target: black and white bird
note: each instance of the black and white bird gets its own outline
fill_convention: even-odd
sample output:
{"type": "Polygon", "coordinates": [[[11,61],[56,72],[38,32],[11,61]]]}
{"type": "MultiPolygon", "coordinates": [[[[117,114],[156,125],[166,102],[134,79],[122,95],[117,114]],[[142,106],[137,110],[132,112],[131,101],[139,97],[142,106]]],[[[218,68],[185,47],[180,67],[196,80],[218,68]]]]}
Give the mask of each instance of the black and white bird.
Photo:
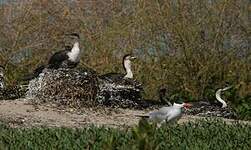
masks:
{"type": "Polygon", "coordinates": [[[137,115],[137,116],[145,118],[148,118],[149,121],[162,124],[162,123],[167,122],[173,122],[178,121],[181,117],[183,112],[183,108],[187,109],[192,106],[191,104],[182,102],[182,103],[175,102],[172,106],[163,107],[156,111],[152,112],[147,115],[137,115]]]}
{"type": "Polygon", "coordinates": [[[99,92],[97,98],[100,103],[107,106],[111,107],[132,108],[132,107],[136,108],[140,108],[141,106],[141,102],[142,98],[141,93],[143,92],[143,88],[142,84],[135,79],[133,77],[133,73],[131,68],[132,62],[132,60],[135,60],[135,57],[130,54],[128,54],[123,57],[123,66],[126,72],[125,74],[121,73],[110,73],[98,76],[99,84],[99,92]]]}
{"type": "Polygon", "coordinates": [[[130,54],[126,54],[123,58],[123,67],[126,73],[127,74],[117,73],[111,73],[105,74],[100,76],[101,79],[105,79],[114,81],[118,80],[127,79],[127,78],[129,79],[133,79],[133,73],[131,68],[132,62],[132,61],[136,59],[136,57],[135,57],[130,54]]]}
{"type": "Polygon", "coordinates": [[[193,108],[187,111],[186,114],[191,115],[195,115],[202,116],[206,117],[211,116],[221,117],[233,119],[237,117],[235,112],[232,109],[232,108],[227,105],[226,101],[221,98],[221,93],[233,87],[231,86],[229,86],[222,89],[218,89],[215,94],[216,100],[218,101],[212,101],[214,102],[204,100],[191,103],[193,104],[193,108]]]}
{"type": "Polygon", "coordinates": [[[65,68],[64,64],[65,62],[67,66],[66,67],[69,68],[73,68],[77,66],[77,65],[80,61],[80,53],[81,51],[79,45],[79,40],[80,38],[78,34],[74,33],[73,34],[69,34],[69,36],[76,38],[73,40],[75,40],[72,48],[68,47],[65,48],[65,50],[62,50],[55,53],[50,57],[48,64],[48,68],[51,69],[57,69],[64,66],[65,68]]]}
{"type": "Polygon", "coordinates": [[[4,89],[5,87],[4,77],[4,73],[5,67],[1,65],[0,66],[0,90],[4,89]]]}
{"type": "Polygon", "coordinates": [[[42,72],[44,68],[52,69],[65,68],[72,68],[76,67],[79,63],[80,62],[80,58],[81,50],[79,46],[79,40],[80,38],[78,34],[74,33],[72,34],[68,34],[66,35],[74,39],[74,43],[72,47],[70,46],[66,46],[64,50],[59,51],[53,54],[50,58],[47,65],[42,65],[35,69],[32,74],[28,75],[22,79],[25,80],[30,80],[36,77],[42,72]]]}
{"type": "Polygon", "coordinates": [[[221,98],[222,91],[223,92],[228,90],[233,87],[231,86],[227,86],[227,87],[220,89],[219,89],[215,92],[215,96],[217,101],[208,101],[204,100],[196,102],[193,103],[194,108],[199,107],[204,107],[202,106],[209,108],[209,107],[216,108],[226,108],[227,106],[227,105],[226,101],[221,98]]]}

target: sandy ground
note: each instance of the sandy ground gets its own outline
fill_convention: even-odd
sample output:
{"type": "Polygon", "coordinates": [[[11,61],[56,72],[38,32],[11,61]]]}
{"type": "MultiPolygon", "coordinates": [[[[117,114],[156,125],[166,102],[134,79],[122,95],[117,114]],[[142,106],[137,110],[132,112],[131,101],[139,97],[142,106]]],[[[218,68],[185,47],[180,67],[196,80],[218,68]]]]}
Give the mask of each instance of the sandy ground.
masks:
{"type": "MultiPolygon", "coordinates": [[[[94,124],[98,126],[102,126],[103,125],[111,127],[129,127],[137,124],[140,118],[135,115],[140,115],[147,114],[150,110],[138,110],[122,109],[116,108],[118,109],[106,108],[86,108],[81,111],[79,111],[72,109],[59,109],[51,106],[41,105],[33,105],[30,101],[23,99],[19,99],[17,100],[6,100],[0,101],[0,121],[6,123],[12,127],[32,127],[36,126],[37,127],[41,126],[54,127],[83,127],[89,125],[94,124]]],[[[183,115],[183,116],[178,123],[184,123],[189,121],[193,121],[197,119],[201,119],[201,117],[183,115]]],[[[223,119],[228,123],[236,122],[235,120],[223,119]]],[[[241,121],[242,123],[246,123],[251,124],[251,122],[241,121]]]]}

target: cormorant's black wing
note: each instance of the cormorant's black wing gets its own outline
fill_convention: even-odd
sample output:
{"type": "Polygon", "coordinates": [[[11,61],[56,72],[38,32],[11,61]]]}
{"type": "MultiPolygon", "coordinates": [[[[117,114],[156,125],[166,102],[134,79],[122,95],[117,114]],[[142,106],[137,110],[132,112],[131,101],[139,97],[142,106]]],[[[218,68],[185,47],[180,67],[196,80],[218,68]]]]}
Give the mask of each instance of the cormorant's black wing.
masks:
{"type": "Polygon", "coordinates": [[[99,78],[102,79],[112,81],[118,81],[123,79],[125,75],[126,74],[116,73],[106,73],[108,74],[100,75],[99,78]]]}
{"type": "Polygon", "coordinates": [[[67,58],[69,58],[67,54],[69,52],[68,50],[65,50],[57,52],[55,54],[50,57],[48,64],[48,68],[53,69],[51,68],[55,69],[58,69],[62,63],[64,61],[69,59],[67,58]]]}

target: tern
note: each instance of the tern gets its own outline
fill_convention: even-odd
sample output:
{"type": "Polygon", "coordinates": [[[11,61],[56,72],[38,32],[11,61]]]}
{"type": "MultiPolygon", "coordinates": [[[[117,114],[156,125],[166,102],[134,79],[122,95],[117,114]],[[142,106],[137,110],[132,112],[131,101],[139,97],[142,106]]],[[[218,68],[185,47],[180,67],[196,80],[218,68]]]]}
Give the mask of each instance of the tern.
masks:
{"type": "Polygon", "coordinates": [[[173,122],[177,121],[181,118],[183,111],[182,109],[184,108],[187,109],[192,106],[191,104],[187,103],[175,103],[171,106],[165,107],[163,107],[156,111],[152,112],[147,115],[137,115],[140,117],[148,118],[149,121],[159,123],[161,124],[165,122],[173,122]]]}

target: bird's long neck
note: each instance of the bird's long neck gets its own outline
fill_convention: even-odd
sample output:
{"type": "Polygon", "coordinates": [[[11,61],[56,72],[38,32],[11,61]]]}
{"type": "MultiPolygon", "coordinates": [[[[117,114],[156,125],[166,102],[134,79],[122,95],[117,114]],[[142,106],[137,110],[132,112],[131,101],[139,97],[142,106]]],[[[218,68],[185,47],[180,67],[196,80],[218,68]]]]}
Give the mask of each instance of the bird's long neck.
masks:
{"type": "Polygon", "coordinates": [[[169,105],[167,106],[172,106],[172,105],[169,100],[166,96],[166,90],[160,90],[159,93],[159,99],[161,103],[166,103],[169,105]]]}
{"type": "Polygon", "coordinates": [[[77,53],[79,53],[80,52],[79,43],[80,42],[75,42],[71,51],[77,53]]]}
{"type": "Polygon", "coordinates": [[[128,78],[133,78],[133,74],[131,68],[131,61],[129,60],[124,60],[124,63],[123,63],[125,71],[126,71],[126,75],[123,77],[128,78]]]}
{"type": "Polygon", "coordinates": [[[220,96],[222,90],[220,88],[216,93],[216,98],[218,101],[222,103],[222,108],[227,107],[227,104],[226,103],[220,96]]]}
{"type": "Polygon", "coordinates": [[[80,50],[79,46],[79,42],[75,42],[72,49],[71,50],[68,54],[69,58],[71,61],[75,62],[79,61],[80,50]]]}

